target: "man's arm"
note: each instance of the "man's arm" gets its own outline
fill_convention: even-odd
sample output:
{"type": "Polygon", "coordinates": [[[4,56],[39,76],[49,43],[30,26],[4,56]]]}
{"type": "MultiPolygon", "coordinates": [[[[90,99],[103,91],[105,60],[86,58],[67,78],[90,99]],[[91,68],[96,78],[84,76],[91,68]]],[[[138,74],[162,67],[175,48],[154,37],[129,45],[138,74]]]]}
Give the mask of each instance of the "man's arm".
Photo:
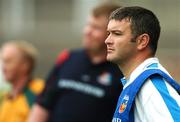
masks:
{"type": "Polygon", "coordinates": [[[33,107],[29,117],[28,122],[47,122],[49,115],[48,110],[47,110],[41,106],[37,104],[36,104],[34,105],[33,106],[33,107]]]}
{"type": "Polygon", "coordinates": [[[46,85],[43,91],[38,97],[35,104],[34,104],[28,120],[28,122],[46,122],[48,120],[50,112],[49,114],[49,110],[50,111],[54,108],[55,102],[56,102],[59,95],[59,90],[57,84],[59,76],[58,78],[58,76],[62,65],[68,60],[69,56],[69,52],[65,50],[59,55],[56,61],[56,63],[54,67],[51,71],[49,76],[46,81],[46,85]]]}

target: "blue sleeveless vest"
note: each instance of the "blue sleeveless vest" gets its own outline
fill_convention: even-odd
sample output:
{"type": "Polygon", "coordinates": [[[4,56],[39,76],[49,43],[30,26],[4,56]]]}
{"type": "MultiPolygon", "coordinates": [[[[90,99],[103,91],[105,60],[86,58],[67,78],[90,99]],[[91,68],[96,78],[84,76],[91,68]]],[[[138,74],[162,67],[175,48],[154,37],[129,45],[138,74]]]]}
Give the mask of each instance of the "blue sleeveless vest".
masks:
{"type": "Polygon", "coordinates": [[[133,83],[132,83],[124,89],[123,90],[119,98],[116,110],[114,114],[114,116],[112,122],[134,122],[134,106],[136,94],[138,93],[145,82],[150,76],[155,75],[159,75],[163,77],[176,91],[177,89],[178,94],[180,94],[180,85],[164,72],[159,69],[147,69],[134,80],[133,83]]]}

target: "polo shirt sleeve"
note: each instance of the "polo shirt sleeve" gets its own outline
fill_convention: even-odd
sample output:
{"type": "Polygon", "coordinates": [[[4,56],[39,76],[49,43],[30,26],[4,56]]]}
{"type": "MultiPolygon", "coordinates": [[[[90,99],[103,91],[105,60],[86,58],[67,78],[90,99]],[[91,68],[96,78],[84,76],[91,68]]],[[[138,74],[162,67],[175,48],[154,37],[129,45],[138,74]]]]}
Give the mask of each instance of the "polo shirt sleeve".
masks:
{"type": "Polygon", "coordinates": [[[180,117],[180,97],[175,89],[164,79],[160,76],[156,76],[151,78],[144,84],[139,94],[141,97],[140,96],[137,102],[136,100],[136,106],[137,108],[136,115],[139,115],[139,119],[143,121],[150,121],[157,122],[162,121],[175,122],[179,122],[180,120],[179,115],[180,117]]]}

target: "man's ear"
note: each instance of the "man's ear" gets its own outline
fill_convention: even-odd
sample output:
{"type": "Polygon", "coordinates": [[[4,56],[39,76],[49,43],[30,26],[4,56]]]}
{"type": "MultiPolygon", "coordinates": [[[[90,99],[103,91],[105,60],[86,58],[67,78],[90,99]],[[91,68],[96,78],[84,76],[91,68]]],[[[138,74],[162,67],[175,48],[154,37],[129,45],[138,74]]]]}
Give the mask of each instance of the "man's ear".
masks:
{"type": "Polygon", "coordinates": [[[141,35],[137,37],[137,48],[138,50],[142,50],[146,48],[148,46],[150,39],[149,35],[145,33],[143,34],[141,34],[141,35]]]}
{"type": "Polygon", "coordinates": [[[22,61],[21,68],[24,73],[25,73],[29,74],[30,68],[29,62],[25,61],[23,63],[22,61]]]}

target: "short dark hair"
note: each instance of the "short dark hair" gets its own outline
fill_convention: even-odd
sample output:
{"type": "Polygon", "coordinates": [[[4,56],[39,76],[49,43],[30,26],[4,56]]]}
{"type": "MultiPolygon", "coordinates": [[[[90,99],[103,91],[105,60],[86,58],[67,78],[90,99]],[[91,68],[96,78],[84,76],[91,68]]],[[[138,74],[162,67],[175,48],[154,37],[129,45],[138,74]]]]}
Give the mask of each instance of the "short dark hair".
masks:
{"type": "Polygon", "coordinates": [[[106,2],[104,3],[102,3],[93,8],[92,13],[93,16],[97,17],[102,16],[107,16],[105,17],[109,18],[110,14],[115,10],[121,7],[120,5],[114,3],[106,2]]]}
{"type": "Polygon", "coordinates": [[[112,12],[109,19],[111,20],[113,19],[121,21],[121,20],[125,19],[129,19],[130,23],[131,23],[131,27],[132,33],[134,37],[135,38],[136,38],[140,35],[144,33],[148,34],[150,36],[150,40],[149,47],[151,48],[153,56],[154,55],[155,55],[157,48],[159,38],[160,34],[160,26],[159,21],[155,14],[151,11],[147,9],[141,7],[135,6],[131,6],[133,7],[127,7],[119,8],[112,12]]]}

